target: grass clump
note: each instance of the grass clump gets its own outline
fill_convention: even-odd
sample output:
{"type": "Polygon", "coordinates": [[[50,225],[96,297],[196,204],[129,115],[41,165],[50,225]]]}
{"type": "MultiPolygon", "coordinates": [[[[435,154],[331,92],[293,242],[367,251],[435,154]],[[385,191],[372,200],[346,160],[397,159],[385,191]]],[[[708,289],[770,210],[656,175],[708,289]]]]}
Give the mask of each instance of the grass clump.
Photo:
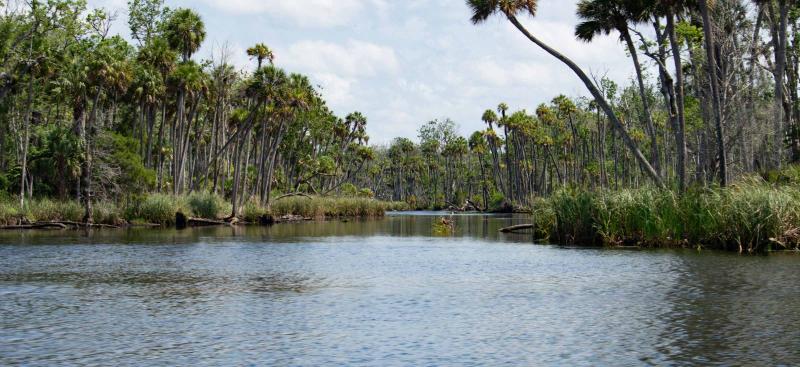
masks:
{"type": "Polygon", "coordinates": [[[298,196],[280,199],[271,204],[270,210],[273,215],[279,217],[287,215],[297,215],[309,218],[361,217],[380,217],[384,215],[387,209],[391,208],[395,209],[404,208],[405,204],[383,202],[369,198],[347,197],[305,197],[298,196]]]}
{"type": "Polygon", "coordinates": [[[242,209],[241,213],[244,220],[251,223],[258,223],[262,217],[268,216],[270,214],[269,210],[260,205],[256,200],[250,200],[245,203],[242,209]]]}
{"type": "Polygon", "coordinates": [[[174,224],[175,218],[175,213],[184,206],[180,202],[179,198],[170,195],[160,194],[151,194],[139,200],[133,200],[128,206],[126,210],[126,219],[130,221],[143,221],[146,223],[152,223],[166,225],[170,225],[174,224]]]}
{"type": "Polygon", "coordinates": [[[68,221],[81,222],[85,212],[83,207],[79,202],[71,200],[65,201],[54,201],[46,199],[36,199],[26,201],[26,206],[23,210],[24,215],[29,221],[36,222],[68,221]]]}
{"type": "Polygon", "coordinates": [[[186,203],[192,215],[197,217],[209,219],[216,219],[224,215],[225,212],[230,211],[230,205],[222,198],[211,193],[204,192],[202,193],[191,193],[186,199],[186,203]]]}
{"type": "Polygon", "coordinates": [[[18,223],[21,218],[21,215],[18,209],[18,205],[10,200],[5,200],[0,200],[0,225],[14,225],[18,223]]]}
{"type": "Polygon", "coordinates": [[[125,223],[121,210],[117,205],[111,202],[101,202],[93,204],[93,221],[98,224],[119,225],[125,223]]]}
{"type": "Polygon", "coordinates": [[[797,249],[800,244],[800,188],[793,185],[777,186],[758,180],[746,180],[726,188],[708,188],[692,190],[682,195],[669,191],[647,188],[613,191],[586,191],[562,190],[547,198],[533,200],[532,209],[537,226],[553,240],[565,244],[594,245],[635,245],[652,247],[691,246],[746,252],[759,252],[782,248],[797,249]]]}

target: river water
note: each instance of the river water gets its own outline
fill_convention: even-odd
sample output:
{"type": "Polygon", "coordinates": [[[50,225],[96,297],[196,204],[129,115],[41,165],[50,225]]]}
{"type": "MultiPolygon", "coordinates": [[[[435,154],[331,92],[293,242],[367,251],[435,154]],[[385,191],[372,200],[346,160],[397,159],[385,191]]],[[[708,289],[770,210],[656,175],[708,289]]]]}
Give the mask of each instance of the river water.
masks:
{"type": "Polygon", "coordinates": [[[434,236],[432,228],[438,213],[405,213],[377,220],[316,222],[259,227],[174,230],[112,230],[93,232],[0,232],[0,365],[52,366],[57,365],[132,365],[405,366],[760,365],[800,365],[800,255],[745,256],[711,252],[567,248],[535,244],[527,234],[499,235],[497,228],[526,221],[523,217],[456,215],[456,231],[450,236],[434,236]]]}

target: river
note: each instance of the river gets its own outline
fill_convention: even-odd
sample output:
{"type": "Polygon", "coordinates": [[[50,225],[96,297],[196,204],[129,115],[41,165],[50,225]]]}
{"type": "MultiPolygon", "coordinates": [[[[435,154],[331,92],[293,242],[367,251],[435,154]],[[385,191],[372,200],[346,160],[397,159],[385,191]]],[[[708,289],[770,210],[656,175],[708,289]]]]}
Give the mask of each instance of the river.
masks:
{"type": "Polygon", "coordinates": [[[255,227],[166,230],[140,229],[81,232],[0,232],[0,365],[50,366],[59,365],[132,365],[395,366],[772,365],[800,365],[800,254],[749,256],[694,250],[624,250],[564,247],[535,244],[528,234],[498,234],[498,228],[526,221],[520,216],[456,215],[456,231],[450,236],[434,236],[432,226],[439,213],[402,213],[375,220],[312,222],[255,227]]]}

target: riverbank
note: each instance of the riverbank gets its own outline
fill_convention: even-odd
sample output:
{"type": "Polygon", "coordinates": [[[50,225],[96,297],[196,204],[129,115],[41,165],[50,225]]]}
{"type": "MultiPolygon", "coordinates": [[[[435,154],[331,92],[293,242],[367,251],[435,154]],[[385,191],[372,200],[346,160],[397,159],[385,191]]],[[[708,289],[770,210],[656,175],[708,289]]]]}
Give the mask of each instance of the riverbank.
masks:
{"type": "Polygon", "coordinates": [[[752,177],[725,188],[698,188],[681,195],[671,191],[649,188],[615,191],[594,191],[562,190],[548,198],[536,198],[530,208],[534,224],[535,237],[560,244],[574,245],[662,247],[693,247],[754,253],[777,250],[796,249],[800,246],[800,187],[792,180],[783,180],[776,183],[768,182],[761,178],[752,177]]]}
{"type": "MultiPolygon", "coordinates": [[[[195,193],[190,195],[180,196],[154,194],[130,198],[120,202],[98,202],[93,204],[93,222],[100,226],[162,226],[167,227],[176,225],[176,214],[181,213],[184,217],[205,219],[212,223],[227,217],[231,214],[231,204],[219,196],[205,193],[195,193]]],[[[368,198],[348,197],[328,197],[296,196],[282,198],[273,202],[270,207],[263,207],[253,202],[246,203],[240,210],[239,223],[271,223],[282,218],[318,219],[377,217],[383,216],[386,211],[406,210],[406,203],[385,202],[368,198]]],[[[35,229],[38,224],[42,226],[63,224],[69,227],[80,226],[84,215],[84,209],[78,201],[73,200],[59,201],[46,198],[27,200],[24,207],[20,207],[18,200],[11,198],[0,200],[0,226],[15,227],[25,229],[35,229]]]]}

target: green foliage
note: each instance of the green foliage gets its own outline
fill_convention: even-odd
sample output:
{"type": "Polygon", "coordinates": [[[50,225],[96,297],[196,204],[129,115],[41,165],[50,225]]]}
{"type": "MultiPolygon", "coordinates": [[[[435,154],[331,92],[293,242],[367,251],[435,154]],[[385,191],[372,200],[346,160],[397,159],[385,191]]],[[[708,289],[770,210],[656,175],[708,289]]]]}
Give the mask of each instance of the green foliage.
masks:
{"type": "Polygon", "coordinates": [[[489,197],[489,208],[492,209],[497,209],[503,207],[506,202],[505,196],[504,196],[502,192],[498,191],[492,191],[489,197]]]}
{"type": "Polygon", "coordinates": [[[40,199],[38,200],[27,200],[26,206],[23,210],[24,216],[30,221],[35,222],[44,221],[42,222],[55,221],[73,221],[77,222],[82,221],[84,214],[84,209],[82,205],[76,201],[53,201],[49,199],[40,199]]]}
{"type": "Polygon", "coordinates": [[[261,206],[256,200],[251,200],[246,202],[242,210],[242,216],[245,221],[253,223],[258,223],[262,216],[270,214],[269,210],[261,206]]]}
{"type": "Polygon", "coordinates": [[[356,196],[358,191],[358,188],[354,185],[350,183],[346,183],[341,186],[340,191],[343,196],[352,197],[356,196]]]}
{"type": "Polygon", "coordinates": [[[109,202],[101,202],[93,204],[93,223],[115,225],[120,225],[125,223],[122,212],[116,204],[109,202]]]}
{"type": "Polygon", "coordinates": [[[193,193],[186,198],[186,199],[191,215],[202,218],[211,219],[216,219],[220,217],[230,210],[230,205],[222,198],[216,195],[209,193],[193,193]]]}
{"type": "Polygon", "coordinates": [[[180,210],[183,206],[180,199],[173,196],[161,194],[152,194],[147,196],[143,200],[133,202],[127,207],[125,216],[129,221],[138,220],[142,220],[146,222],[167,225],[174,224],[176,212],[180,210]]]}
{"type": "Polygon", "coordinates": [[[758,252],[783,248],[797,248],[800,244],[800,190],[795,186],[773,186],[758,180],[746,180],[728,188],[696,189],[679,196],[670,191],[648,188],[596,192],[571,190],[561,190],[550,198],[534,200],[531,207],[538,228],[550,234],[550,238],[562,243],[586,245],[596,244],[615,245],[664,246],[687,246],[750,252],[758,252]]]}
{"type": "Polygon", "coordinates": [[[22,216],[18,208],[18,203],[15,203],[10,200],[6,198],[7,199],[0,199],[0,225],[13,225],[18,223],[22,216]]]}
{"type": "Polygon", "coordinates": [[[135,139],[118,134],[112,133],[108,138],[101,141],[105,148],[112,152],[108,164],[118,168],[120,175],[115,182],[122,192],[130,194],[140,194],[150,190],[154,187],[156,179],[156,174],[154,170],[145,167],[141,156],[139,153],[139,144],[135,139]]]}

